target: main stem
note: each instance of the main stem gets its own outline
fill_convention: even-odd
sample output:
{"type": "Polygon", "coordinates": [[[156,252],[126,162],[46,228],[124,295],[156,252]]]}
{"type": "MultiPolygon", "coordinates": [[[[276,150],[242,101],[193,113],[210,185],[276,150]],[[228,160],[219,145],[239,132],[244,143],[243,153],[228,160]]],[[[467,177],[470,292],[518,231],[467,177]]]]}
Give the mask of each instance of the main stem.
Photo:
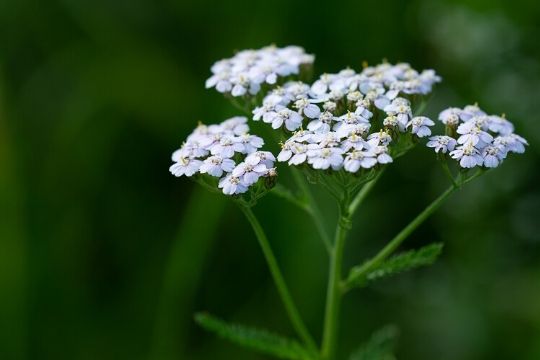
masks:
{"type": "Polygon", "coordinates": [[[343,253],[347,233],[350,227],[350,218],[348,210],[349,202],[347,198],[340,207],[340,214],[335,234],[334,245],[331,253],[330,262],[330,268],[327,292],[324,326],[323,337],[321,351],[321,356],[323,360],[330,360],[334,358],[336,350],[340,307],[342,294],[340,285],[341,283],[341,276],[343,253]]]}
{"type": "Polygon", "coordinates": [[[317,345],[309,333],[294,303],[279,267],[276,259],[265,234],[258,220],[249,206],[240,205],[240,207],[253,228],[271,273],[273,279],[290,320],[294,328],[298,335],[303,341],[312,351],[316,351],[317,345]]]}

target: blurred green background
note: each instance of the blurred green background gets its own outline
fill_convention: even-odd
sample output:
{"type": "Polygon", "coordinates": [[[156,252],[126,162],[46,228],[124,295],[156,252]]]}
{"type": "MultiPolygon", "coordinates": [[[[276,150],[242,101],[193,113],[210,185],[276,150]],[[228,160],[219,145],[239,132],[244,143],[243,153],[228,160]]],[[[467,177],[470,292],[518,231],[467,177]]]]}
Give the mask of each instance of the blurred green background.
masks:
{"type": "MultiPolygon", "coordinates": [[[[488,113],[506,113],[531,144],[524,156],[513,156],[501,168],[475,182],[456,195],[404,245],[411,248],[439,240],[447,244],[437,265],[383,281],[373,287],[354,292],[345,299],[341,328],[343,357],[381,325],[394,322],[402,331],[397,353],[399,359],[540,359],[540,130],[537,113],[540,100],[540,3],[531,1],[473,0],[455,2],[440,0],[391,1],[385,0],[320,2],[304,1],[244,2],[240,1],[60,0],[1,0],[0,13],[0,359],[264,359],[201,331],[192,321],[192,312],[207,310],[226,319],[269,328],[287,335],[293,335],[250,227],[233,205],[169,174],[170,156],[198,121],[217,122],[237,113],[219,93],[203,89],[211,63],[242,48],[296,44],[317,55],[315,73],[338,71],[347,65],[359,69],[362,61],[408,61],[417,69],[435,68],[443,78],[427,110],[431,116],[447,106],[461,106],[477,101],[488,113]]],[[[388,171],[358,214],[346,252],[346,265],[356,264],[380,247],[448,185],[431,152],[419,148],[402,158],[388,171]]],[[[311,331],[320,337],[327,267],[324,250],[307,217],[280,200],[268,195],[255,210],[268,233],[289,284],[311,331]]],[[[327,206],[330,220],[333,206],[327,206]]]]}

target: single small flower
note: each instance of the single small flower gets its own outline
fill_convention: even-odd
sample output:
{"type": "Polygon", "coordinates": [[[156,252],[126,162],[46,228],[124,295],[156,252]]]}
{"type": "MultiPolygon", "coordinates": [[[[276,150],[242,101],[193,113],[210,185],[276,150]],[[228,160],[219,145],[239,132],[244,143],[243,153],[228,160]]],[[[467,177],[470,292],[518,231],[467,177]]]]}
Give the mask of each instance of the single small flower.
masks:
{"type": "Polygon", "coordinates": [[[235,166],[235,162],[231,159],[227,158],[223,158],[219,156],[215,156],[211,156],[204,160],[200,167],[199,172],[202,174],[206,173],[212,176],[217,177],[221,177],[225,173],[231,173],[235,166]]]}
{"type": "Polygon", "coordinates": [[[285,125],[286,129],[290,131],[293,131],[301,127],[303,118],[299,113],[284,107],[275,112],[266,114],[267,116],[263,117],[263,121],[271,124],[273,129],[277,129],[285,125]]]}
{"type": "Polygon", "coordinates": [[[502,148],[497,146],[491,145],[487,145],[482,151],[483,165],[488,168],[494,168],[500,165],[503,159],[505,158],[506,154],[502,148]]]}
{"type": "Polygon", "coordinates": [[[430,119],[424,116],[416,116],[418,117],[413,117],[411,121],[406,126],[411,128],[411,133],[416,135],[420,138],[425,137],[431,135],[431,131],[428,127],[436,124],[430,119]]]}
{"type": "Polygon", "coordinates": [[[232,172],[233,177],[239,178],[244,186],[248,187],[253,184],[257,182],[259,178],[267,174],[268,169],[264,163],[260,163],[255,165],[252,165],[246,162],[242,162],[235,167],[232,172]]]}
{"type": "Polygon", "coordinates": [[[265,151],[257,151],[253,153],[252,153],[246,157],[244,161],[248,164],[255,166],[261,163],[265,165],[268,169],[274,167],[274,164],[276,160],[274,156],[271,152],[265,151]]]}
{"type": "Polygon", "coordinates": [[[218,143],[214,144],[211,148],[210,151],[212,155],[216,155],[220,156],[224,158],[230,158],[234,156],[235,152],[242,152],[243,148],[242,144],[238,142],[237,138],[229,135],[225,135],[220,138],[218,143]]]}
{"type": "Polygon", "coordinates": [[[239,194],[247,192],[248,187],[241,183],[240,179],[230,174],[223,178],[219,182],[218,187],[222,189],[223,193],[227,195],[232,195],[239,194]]]}
{"type": "Polygon", "coordinates": [[[297,111],[301,114],[302,114],[311,119],[315,119],[319,116],[321,112],[320,108],[316,105],[312,103],[306,98],[303,98],[298,100],[295,103],[295,108],[299,110],[297,111]]]}
{"type": "Polygon", "coordinates": [[[456,126],[459,124],[460,120],[460,115],[462,111],[461,109],[457,108],[450,108],[443,110],[439,115],[439,120],[444,124],[450,126],[456,126]]]}
{"type": "Polygon", "coordinates": [[[349,172],[356,173],[361,167],[366,169],[374,167],[377,163],[376,155],[373,151],[359,150],[354,150],[346,154],[344,161],[344,169],[349,172]]]}
{"type": "Polygon", "coordinates": [[[334,169],[339,169],[343,162],[343,151],[339,148],[334,148],[324,147],[322,148],[317,148],[308,150],[308,163],[311,164],[314,169],[318,169],[325,170],[331,167],[334,169]]]}
{"type": "Polygon", "coordinates": [[[456,140],[454,138],[447,136],[434,136],[430,137],[428,142],[426,145],[427,147],[434,148],[435,152],[440,153],[438,152],[445,153],[453,151],[457,144],[456,140]]]}
{"type": "Polygon", "coordinates": [[[458,146],[456,149],[450,152],[451,157],[455,159],[455,160],[459,160],[459,163],[462,168],[472,168],[476,166],[481,166],[483,162],[483,159],[479,152],[480,151],[471,144],[473,143],[466,143],[468,144],[458,146]]]}
{"type": "Polygon", "coordinates": [[[194,175],[198,171],[202,164],[202,161],[195,159],[188,158],[184,157],[180,157],[176,163],[170,166],[169,170],[174,176],[179,177],[184,175],[189,177],[194,175]]]}
{"type": "Polygon", "coordinates": [[[251,135],[246,133],[242,135],[237,138],[237,142],[241,145],[241,150],[240,148],[239,152],[245,154],[250,154],[256,151],[264,145],[264,140],[261,138],[255,135],[251,135]]]}
{"type": "Polygon", "coordinates": [[[466,144],[470,143],[478,148],[480,148],[493,141],[493,136],[487,132],[482,130],[474,121],[468,121],[461,124],[457,129],[457,133],[461,135],[458,139],[458,144],[466,144]]]}

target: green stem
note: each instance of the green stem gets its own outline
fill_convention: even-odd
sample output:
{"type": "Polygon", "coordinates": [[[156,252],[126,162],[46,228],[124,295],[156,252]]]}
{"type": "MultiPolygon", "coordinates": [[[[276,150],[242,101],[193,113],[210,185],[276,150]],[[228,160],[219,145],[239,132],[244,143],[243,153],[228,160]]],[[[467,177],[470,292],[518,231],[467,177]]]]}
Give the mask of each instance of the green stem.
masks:
{"type": "Polygon", "coordinates": [[[349,207],[349,212],[352,216],[355,212],[359,206],[364,200],[370,192],[384,172],[384,167],[373,179],[365,184],[355,197],[351,203],[349,207]]]}
{"type": "Polygon", "coordinates": [[[313,195],[308,186],[304,177],[297,168],[291,167],[291,171],[294,179],[298,186],[302,192],[308,204],[306,208],[307,213],[312,217],[313,221],[321,239],[328,253],[331,254],[332,250],[332,244],[329,236],[324,226],[325,222],[324,218],[319,208],[313,195]]]}
{"type": "Polygon", "coordinates": [[[420,225],[444,203],[444,202],[458,187],[452,185],[428,206],[415,218],[391,240],[384,248],[379,251],[380,252],[363,265],[355,275],[359,276],[363,275],[377,266],[396,250],[403,241],[420,225]]]}
{"type": "Polygon", "coordinates": [[[309,333],[293,301],[277,262],[269,243],[265,233],[256,217],[250,207],[240,205],[240,207],[251,225],[255,233],[262,250],[273,279],[290,320],[298,335],[312,351],[316,351],[317,345],[309,333]]]}
{"type": "Polygon", "coordinates": [[[336,230],[333,250],[331,254],[325,314],[323,336],[321,351],[321,358],[325,360],[330,360],[334,358],[336,350],[338,331],[339,314],[342,294],[340,286],[341,282],[342,261],[347,232],[350,228],[350,217],[348,213],[349,201],[347,197],[343,202],[343,209],[340,209],[340,214],[336,230]]]}

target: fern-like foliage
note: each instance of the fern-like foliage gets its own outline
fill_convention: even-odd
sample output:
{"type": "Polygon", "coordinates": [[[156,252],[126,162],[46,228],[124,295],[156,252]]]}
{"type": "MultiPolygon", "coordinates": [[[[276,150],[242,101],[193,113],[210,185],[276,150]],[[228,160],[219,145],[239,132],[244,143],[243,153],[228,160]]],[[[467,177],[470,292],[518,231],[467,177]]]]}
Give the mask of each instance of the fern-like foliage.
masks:
{"type": "Polygon", "coordinates": [[[352,268],[346,282],[347,286],[364,286],[373,281],[385,277],[393,275],[422,266],[432,265],[435,261],[442,251],[443,243],[434,243],[415,250],[407,251],[392,257],[386,260],[374,267],[366,270],[364,266],[357,266],[352,268]]]}
{"type": "Polygon", "coordinates": [[[243,325],[226,323],[222,320],[205,313],[199,313],[195,315],[195,320],[201,327],[237,344],[256,351],[282,359],[303,360],[309,360],[314,359],[313,355],[295,340],[288,339],[271,333],[265,330],[248,327],[243,325]]]}
{"type": "Polygon", "coordinates": [[[373,333],[368,341],[363,344],[354,352],[350,356],[349,360],[395,360],[394,350],[399,333],[397,327],[392,325],[388,325],[373,333]]]}

